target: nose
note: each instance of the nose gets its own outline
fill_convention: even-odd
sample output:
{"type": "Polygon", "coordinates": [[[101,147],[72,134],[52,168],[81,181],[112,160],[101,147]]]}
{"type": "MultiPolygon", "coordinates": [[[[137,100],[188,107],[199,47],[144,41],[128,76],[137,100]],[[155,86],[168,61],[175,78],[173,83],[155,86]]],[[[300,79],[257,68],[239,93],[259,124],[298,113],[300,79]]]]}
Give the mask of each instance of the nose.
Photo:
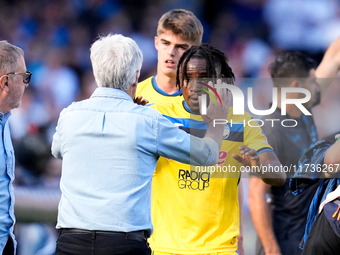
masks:
{"type": "Polygon", "coordinates": [[[174,56],[175,54],[175,47],[174,46],[170,46],[169,49],[168,53],[170,56],[174,56]]]}

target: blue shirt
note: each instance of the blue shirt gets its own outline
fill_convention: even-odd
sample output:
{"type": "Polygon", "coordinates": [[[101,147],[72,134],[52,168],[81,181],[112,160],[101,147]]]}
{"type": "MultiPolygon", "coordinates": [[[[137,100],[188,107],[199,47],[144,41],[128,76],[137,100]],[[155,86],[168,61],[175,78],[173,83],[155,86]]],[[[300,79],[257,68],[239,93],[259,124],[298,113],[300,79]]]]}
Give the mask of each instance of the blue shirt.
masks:
{"type": "Polygon", "coordinates": [[[90,99],[74,103],[61,112],[52,144],[52,154],[63,159],[61,181],[60,185],[62,194],[59,206],[57,228],[78,228],[82,229],[127,232],[147,229],[150,235],[152,231],[151,214],[151,183],[157,160],[161,156],[194,165],[213,165],[217,163],[219,150],[217,143],[210,138],[201,139],[192,137],[181,130],[155,110],[148,107],[140,106],[134,103],[129,95],[121,90],[110,88],[97,88],[90,99]]]}
{"type": "Polygon", "coordinates": [[[0,247],[1,255],[10,235],[14,242],[14,246],[16,246],[15,237],[14,239],[13,229],[15,221],[14,210],[14,199],[13,186],[12,184],[14,180],[14,164],[15,160],[14,156],[14,152],[12,144],[10,132],[8,119],[10,115],[10,112],[6,113],[7,114],[0,113],[0,128],[1,132],[0,141],[0,202],[0,247]]]}

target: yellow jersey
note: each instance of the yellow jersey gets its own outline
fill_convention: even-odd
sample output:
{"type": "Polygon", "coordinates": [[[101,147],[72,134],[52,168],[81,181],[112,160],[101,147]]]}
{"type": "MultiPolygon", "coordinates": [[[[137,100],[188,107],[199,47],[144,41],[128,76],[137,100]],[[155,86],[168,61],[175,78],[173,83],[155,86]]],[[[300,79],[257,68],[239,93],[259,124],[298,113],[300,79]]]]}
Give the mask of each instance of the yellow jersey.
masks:
{"type": "Polygon", "coordinates": [[[158,87],[155,77],[157,76],[153,76],[137,84],[136,96],[143,96],[143,100],[144,99],[150,100],[148,105],[150,105],[158,103],[163,103],[182,102],[183,100],[182,91],[180,90],[173,94],[168,94],[158,87]]]}
{"type": "MultiPolygon", "coordinates": [[[[251,120],[250,114],[234,116],[230,107],[228,118],[228,122],[225,126],[218,164],[212,167],[197,167],[177,162],[173,160],[161,157],[158,161],[155,172],[152,185],[152,221],[155,229],[149,240],[150,245],[153,251],[180,254],[198,254],[220,252],[224,254],[235,254],[237,247],[237,238],[239,234],[239,209],[237,193],[241,164],[231,157],[232,152],[240,155],[238,147],[244,144],[254,149],[260,153],[267,150],[272,150],[259,126],[252,121],[250,127],[247,122],[251,120]]],[[[196,136],[203,137],[207,126],[200,116],[190,114],[190,110],[185,101],[169,104],[156,104],[152,106],[180,128],[196,136]]]]}

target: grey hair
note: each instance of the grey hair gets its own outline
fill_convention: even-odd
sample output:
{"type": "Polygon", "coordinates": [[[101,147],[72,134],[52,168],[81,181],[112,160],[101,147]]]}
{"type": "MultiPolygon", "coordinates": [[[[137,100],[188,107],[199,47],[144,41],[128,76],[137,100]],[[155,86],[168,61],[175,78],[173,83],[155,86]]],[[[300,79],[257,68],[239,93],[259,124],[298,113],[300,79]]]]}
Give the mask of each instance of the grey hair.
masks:
{"type": "Polygon", "coordinates": [[[11,72],[16,72],[18,68],[18,61],[20,57],[20,56],[24,57],[24,51],[20,48],[14,45],[9,43],[5,40],[1,40],[3,41],[0,41],[0,72],[1,74],[5,74],[11,72]]]}
{"type": "Polygon", "coordinates": [[[136,80],[136,71],[138,71],[138,76],[139,78],[140,70],[142,65],[143,57],[142,53],[135,41],[130,38],[118,34],[114,35],[110,34],[103,37],[99,37],[99,39],[93,43],[90,49],[90,56],[92,64],[93,72],[99,87],[110,87],[120,89],[124,91],[130,88],[130,87],[136,80]]]}

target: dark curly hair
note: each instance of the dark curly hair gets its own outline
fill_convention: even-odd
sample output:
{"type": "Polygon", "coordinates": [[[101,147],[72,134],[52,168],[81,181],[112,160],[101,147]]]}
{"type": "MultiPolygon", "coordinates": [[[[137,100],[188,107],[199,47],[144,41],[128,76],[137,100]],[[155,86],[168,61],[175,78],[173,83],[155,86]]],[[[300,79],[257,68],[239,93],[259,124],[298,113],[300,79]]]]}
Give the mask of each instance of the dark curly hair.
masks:
{"type": "Polygon", "coordinates": [[[205,43],[198,46],[192,46],[191,48],[184,52],[180,59],[177,67],[176,84],[179,88],[181,83],[183,84],[184,80],[189,80],[187,73],[187,68],[185,68],[190,60],[191,59],[205,59],[207,66],[207,77],[212,78],[217,78],[216,67],[221,67],[221,74],[222,78],[226,78],[228,84],[234,84],[235,77],[230,67],[227,62],[227,58],[225,54],[214,46],[207,43],[205,43]]]}

